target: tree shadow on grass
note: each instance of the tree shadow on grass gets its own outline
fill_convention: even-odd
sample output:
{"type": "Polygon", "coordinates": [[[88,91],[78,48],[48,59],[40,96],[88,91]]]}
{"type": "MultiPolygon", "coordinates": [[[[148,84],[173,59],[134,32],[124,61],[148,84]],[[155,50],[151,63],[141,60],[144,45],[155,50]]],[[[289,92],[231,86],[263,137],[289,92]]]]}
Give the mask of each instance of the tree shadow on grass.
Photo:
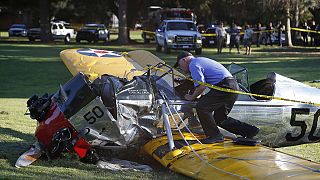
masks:
{"type": "Polygon", "coordinates": [[[296,54],[303,53],[318,54],[320,53],[320,49],[318,48],[313,48],[297,47],[284,47],[270,48],[264,47],[266,48],[262,48],[254,50],[256,52],[266,52],[283,53],[298,53],[296,54]]]}
{"type": "Polygon", "coordinates": [[[6,128],[0,127],[0,135],[3,136],[8,136],[16,138],[21,139],[21,141],[9,141],[11,140],[5,141],[0,141],[0,159],[7,159],[11,165],[14,165],[16,159],[32,145],[35,140],[35,138],[34,136],[30,134],[26,134],[9,128],[6,128]]]}

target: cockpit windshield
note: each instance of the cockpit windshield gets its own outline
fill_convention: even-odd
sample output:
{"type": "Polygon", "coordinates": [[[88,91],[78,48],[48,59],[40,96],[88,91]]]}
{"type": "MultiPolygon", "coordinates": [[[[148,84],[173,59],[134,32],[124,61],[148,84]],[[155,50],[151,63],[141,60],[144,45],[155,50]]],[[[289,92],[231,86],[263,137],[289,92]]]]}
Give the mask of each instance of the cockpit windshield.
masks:
{"type": "Polygon", "coordinates": [[[241,88],[249,90],[248,72],[247,68],[244,67],[240,65],[233,63],[231,63],[227,68],[229,71],[237,81],[239,85],[240,87],[241,85],[241,88]]]}

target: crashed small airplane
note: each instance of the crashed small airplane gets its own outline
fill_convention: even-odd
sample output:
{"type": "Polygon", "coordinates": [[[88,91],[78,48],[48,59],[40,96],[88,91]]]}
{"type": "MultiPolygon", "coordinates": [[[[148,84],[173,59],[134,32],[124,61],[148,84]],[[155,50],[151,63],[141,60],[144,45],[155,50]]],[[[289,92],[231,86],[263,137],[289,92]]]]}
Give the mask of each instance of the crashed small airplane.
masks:
{"type": "Polygon", "coordinates": [[[260,131],[256,138],[261,140],[262,146],[257,139],[240,138],[224,129],[220,128],[225,137],[225,142],[210,144],[203,144],[198,140],[205,138],[193,108],[196,102],[187,101],[183,99],[185,93],[193,90],[193,82],[176,80],[183,75],[149,52],[141,50],[131,51],[127,53],[120,53],[111,51],[90,49],[71,49],[60,52],[61,58],[74,77],[64,85],[53,95],[32,96],[27,103],[31,118],[39,122],[35,135],[38,140],[30,150],[20,156],[16,163],[17,167],[26,166],[37,160],[42,154],[46,154],[48,158],[54,158],[65,152],[76,152],[81,160],[88,162],[96,162],[97,158],[94,153],[94,148],[113,149],[131,147],[142,150],[157,160],[164,166],[174,171],[196,179],[226,178],[231,179],[281,179],[285,178],[302,179],[318,179],[320,175],[320,164],[279,152],[269,148],[317,142],[320,138],[320,127],[318,123],[320,112],[320,89],[314,88],[276,73],[269,73],[266,78],[250,85],[248,79],[248,69],[233,63],[228,68],[238,82],[241,89],[237,100],[230,114],[231,117],[259,127],[260,131]]]}

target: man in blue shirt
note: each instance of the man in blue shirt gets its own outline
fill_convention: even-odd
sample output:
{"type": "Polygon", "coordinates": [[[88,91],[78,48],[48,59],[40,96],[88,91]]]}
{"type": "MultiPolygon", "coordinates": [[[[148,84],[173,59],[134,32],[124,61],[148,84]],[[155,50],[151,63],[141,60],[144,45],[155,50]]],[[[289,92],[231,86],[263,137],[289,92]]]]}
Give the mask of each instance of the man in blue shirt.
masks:
{"type": "MultiPolygon", "coordinates": [[[[244,137],[251,138],[259,132],[259,128],[237,120],[227,116],[231,110],[238,96],[238,94],[220,91],[211,88],[208,93],[200,97],[199,101],[196,105],[196,110],[202,127],[207,138],[200,141],[203,143],[212,143],[224,141],[224,137],[220,132],[217,125],[233,133],[238,134],[244,137]]],[[[203,57],[194,57],[191,53],[184,51],[177,56],[177,61],[174,67],[180,67],[185,73],[190,72],[193,79],[197,81],[194,83],[195,89],[193,94],[185,94],[185,99],[190,101],[194,100],[204,92],[207,86],[196,83],[201,82],[211,84],[216,86],[235,90],[239,90],[238,84],[229,71],[221,64],[211,59],[203,57]]]]}

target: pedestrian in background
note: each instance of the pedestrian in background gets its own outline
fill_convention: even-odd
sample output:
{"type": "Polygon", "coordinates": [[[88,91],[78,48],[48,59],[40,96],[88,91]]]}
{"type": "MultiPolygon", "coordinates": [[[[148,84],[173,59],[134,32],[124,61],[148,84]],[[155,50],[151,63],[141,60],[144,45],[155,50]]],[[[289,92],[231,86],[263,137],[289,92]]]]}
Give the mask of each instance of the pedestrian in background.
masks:
{"type": "Polygon", "coordinates": [[[301,33],[303,40],[303,44],[304,46],[308,46],[308,32],[306,31],[310,30],[310,28],[307,23],[308,22],[304,22],[301,27],[303,30],[301,33]]]}
{"type": "Polygon", "coordinates": [[[243,41],[244,41],[244,45],[246,49],[245,55],[250,55],[251,53],[251,48],[252,40],[254,33],[254,32],[250,26],[251,25],[246,25],[245,28],[244,36],[243,41]]]}
{"type": "Polygon", "coordinates": [[[220,54],[222,53],[222,49],[225,41],[226,34],[227,34],[223,26],[223,23],[221,22],[218,27],[217,27],[215,31],[216,31],[217,41],[217,53],[220,54]]]}
{"type": "Polygon", "coordinates": [[[258,23],[256,27],[256,36],[257,34],[256,38],[257,36],[256,41],[256,46],[259,47],[260,47],[261,37],[262,34],[261,29],[262,31],[261,23],[258,23]]]}
{"type": "Polygon", "coordinates": [[[264,45],[268,45],[268,43],[272,46],[273,45],[272,40],[272,36],[274,28],[273,29],[273,24],[271,21],[268,26],[266,28],[266,36],[267,34],[266,40],[266,44],[264,45]]]}
{"type": "Polygon", "coordinates": [[[281,39],[282,35],[282,31],[284,30],[283,27],[282,23],[280,20],[277,26],[278,36],[278,44],[281,48],[282,44],[282,37],[281,39]]]}
{"type": "MultiPolygon", "coordinates": [[[[310,46],[315,46],[314,40],[315,38],[314,39],[315,35],[315,34],[316,33],[312,32],[310,34],[309,32],[310,40],[310,46]]],[[[309,27],[310,27],[310,30],[315,31],[316,29],[316,24],[314,20],[312,21],[311,22],[311,23],[309,27]]]]}
{"type": "Polygon", "coordinates": [[[232,23],[232,27],[228,30],[229,35],[230,33],[230,39],[229,52],[230,54],[233,47],[234,45],[237,49],[238,54],[240,54],[239,46],[240,44],[240,32],[235,23],[232,23]]]}

